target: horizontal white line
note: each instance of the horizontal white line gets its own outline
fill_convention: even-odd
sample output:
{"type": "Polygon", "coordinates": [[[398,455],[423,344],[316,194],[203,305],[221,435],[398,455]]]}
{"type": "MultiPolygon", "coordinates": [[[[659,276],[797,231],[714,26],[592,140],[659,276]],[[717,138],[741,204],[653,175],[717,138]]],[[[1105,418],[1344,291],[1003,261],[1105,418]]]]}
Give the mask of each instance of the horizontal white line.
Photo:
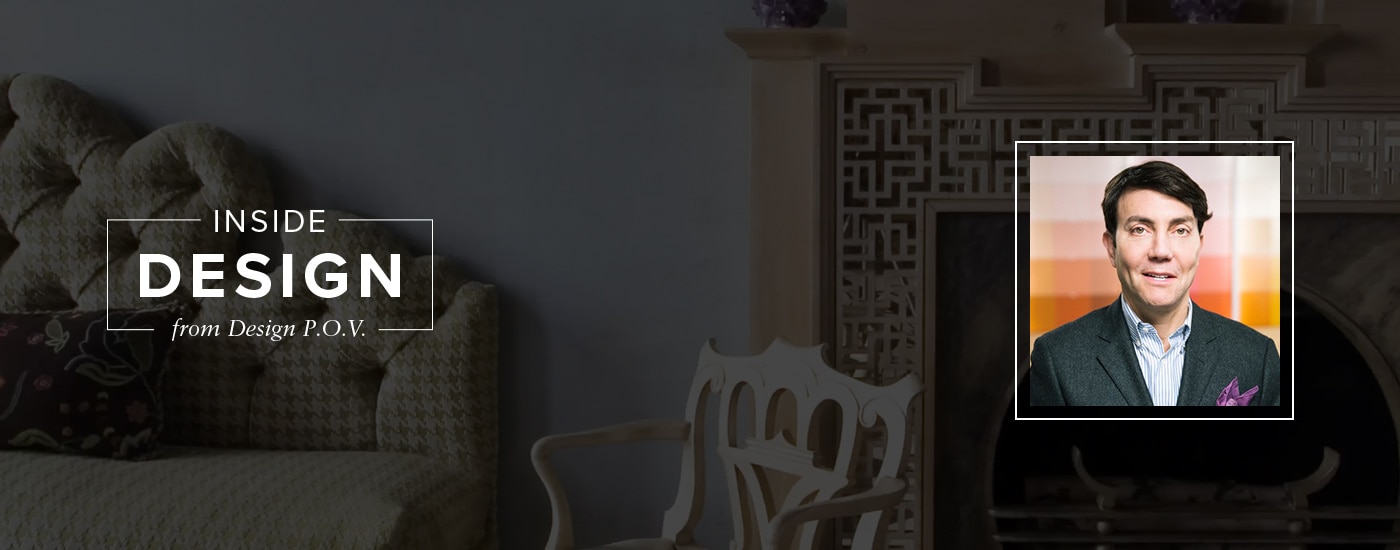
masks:
{"type": "Polygon", "coordinates": [[[345,222],[403,222],[401,221],[419,222],[426,221],[431,222],[435,220],[430,218],[426,219],[411,219],[405,218],[383,219],[373,219],[360,218],[356,219],[342,219],[338,221],[345,222]]]}
{"type": "Polygon", "coordinates": [[[376,330],[383,331],[431,331],[434,329],[428,328],[379,328],[376,330]]]}
{"type": "Polygon", "coordinates": [[[107,331],[153,331],[153,328],[108,328],[107,331]]]}
{"type": "Polygon", "coordinates": [[[1083,421],[1101,420],[1110,421],[1138,421],[1161,420],[1171,421],[1194,420],[1258,420],[1291,421],[1295,419],[1291,417],[1236,417],[1214,418],[1184,417],[1119,418],[1097,417],[1080,418],[1074,417],[1018,417],[1014,420],[1060,420],[1083,421]]]}
{"type": "Polygon", "coordinates": [[[1130,144],[1286,144],[1293,144],[1297,141],[1258,141],[1236,140],[1210,141],[1145,141],[1139,140],[1117,141],[1096,140],[1074,141],[1063,141],[1035,140],[1023,141],[1017,140],[1015,144],[1130,144]]]}
{"type": "Polygon", "coordinates": [[[193,221],[195,222],[202,221],[202,219],[161,219],[139,218],[130,219],[128,218],[108,218],[106,222],[117,221],[145,221],[149,222],[154,221],[175,221],[184,222],[193,221]]]}

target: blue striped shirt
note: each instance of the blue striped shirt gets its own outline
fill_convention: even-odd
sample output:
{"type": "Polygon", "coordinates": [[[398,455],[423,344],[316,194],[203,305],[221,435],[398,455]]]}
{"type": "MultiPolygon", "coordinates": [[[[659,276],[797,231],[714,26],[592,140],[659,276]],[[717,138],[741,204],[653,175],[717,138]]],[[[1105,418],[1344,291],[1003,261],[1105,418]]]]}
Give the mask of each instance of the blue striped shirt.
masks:
{"type": "Polygon", "coordinates": [[[1161,340],[1154,326],[1141,320],[1126,303],[1120,296],[1120,301],[1129,330],[1132,337],[1139,366],[1145,382],[1153,401],[1154,406],[1176,406],[1179,393],[1185,356],[1185,345],[1190,333],[1194,306],[1188,302],[1188,312],[1183,325],[1171,334],[1168,338],[1169,349],[1164,352],[1161,340]]]}

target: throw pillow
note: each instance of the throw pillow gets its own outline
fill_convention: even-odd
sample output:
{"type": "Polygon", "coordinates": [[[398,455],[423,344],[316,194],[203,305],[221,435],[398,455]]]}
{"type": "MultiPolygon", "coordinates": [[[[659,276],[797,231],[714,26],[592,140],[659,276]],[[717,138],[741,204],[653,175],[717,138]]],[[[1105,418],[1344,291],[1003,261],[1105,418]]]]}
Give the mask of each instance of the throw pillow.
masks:
{"type": "Polygon", "coordinates": [[[0,313],[0,449],[40,449],[132,460],[155,458],[163,422],[160,390],[176,318],[192,318],[192,309],[182,302],[142,309],[32,313],[0,313]]]}

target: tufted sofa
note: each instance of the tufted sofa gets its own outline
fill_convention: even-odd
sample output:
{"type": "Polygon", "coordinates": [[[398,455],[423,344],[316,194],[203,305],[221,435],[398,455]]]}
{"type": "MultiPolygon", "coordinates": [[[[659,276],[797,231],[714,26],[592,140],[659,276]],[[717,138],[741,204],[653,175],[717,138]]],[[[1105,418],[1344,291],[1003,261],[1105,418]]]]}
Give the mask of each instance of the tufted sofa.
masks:
{"type": "MultiPolygon", "coordinates": [[[[98,310],[146,306],[175,298],[194,304],[192,323],[225,324],[229,321],[363,319],[371,327],[433,329],[365,332],[353,338],[178,337],[171,345],[163,381],[161,452],[155,459],[134,461],[32,450],[0,450],[0,548],[495,548],[496,386],[497,311],[494,287],[462,278],[441,257],[417,256],[393,236],[391,226],[331,211],[323,233],[273,233],[271,243],[189,222],[129,221],[206,218],[216,210],[272,209],[272,191],[260,162],[235,135],[203,123],[179,123],[139,136],[90,95],[60,78],[23,74],[0,77],[0,311],[98,310]],[[294,263],[271,270],[272,280],[319,252],[337,251],[349,259],[366,252],[381,260],[397,252],[403,259],[402,297],[361,297],[356,291],[325,299],[308,292],[299,275],[291,297],[278,293],[247,300],[231,291],[242,282],[228,263],[223,298],[193,298],[188,274],[172,298],[141,298],[136,285],[140,252],[165,253],[189,268],[192,253],[220,253],[232,259],[255,246],[278,248],[267,255],[293,254],[294,263]]],[[[358,289],[358,274],[350,272],[350,288],[358,289]]]]}

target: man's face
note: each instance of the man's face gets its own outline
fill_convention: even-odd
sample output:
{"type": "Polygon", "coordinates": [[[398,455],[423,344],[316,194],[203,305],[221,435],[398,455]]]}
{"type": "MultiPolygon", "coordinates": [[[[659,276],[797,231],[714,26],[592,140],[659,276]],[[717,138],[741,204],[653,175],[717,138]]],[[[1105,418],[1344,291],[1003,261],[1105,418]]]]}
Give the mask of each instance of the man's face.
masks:
{"type": "Polygon", "coordinates": [[[1103,243],[1119,277],[1125,299],[1140,314],[1168,314],[1184,306],[1196,273],[1202,241],[1192,209],[1185,203],[1157,191],[1138,189],[1122,194],[1118,204],[1118,225],[1113,236],[1104,232],[1103,243]]]}

